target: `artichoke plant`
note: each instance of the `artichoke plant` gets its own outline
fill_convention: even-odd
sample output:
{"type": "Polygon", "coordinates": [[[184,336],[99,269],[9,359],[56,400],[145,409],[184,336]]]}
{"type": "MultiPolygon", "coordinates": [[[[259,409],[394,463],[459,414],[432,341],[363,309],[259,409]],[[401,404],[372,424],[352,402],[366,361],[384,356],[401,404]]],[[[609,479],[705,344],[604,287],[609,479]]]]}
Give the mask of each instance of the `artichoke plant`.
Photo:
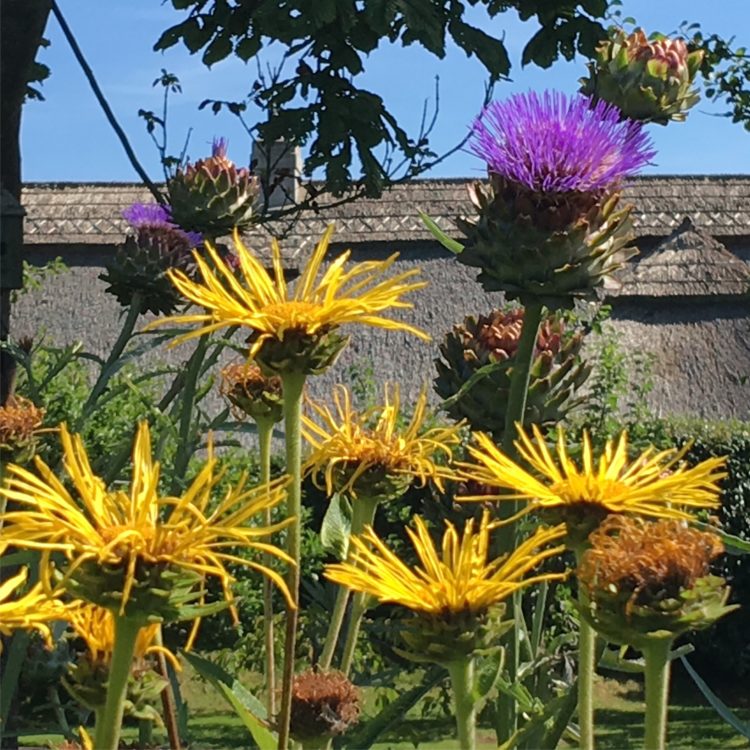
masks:
{"type": "Polygon", "coordinates": [[[467,239],[458,258],[464,264],[480,268],[478,280],[487,291],[504,291],[508,299],[519,299],[523,305],[544,305],[552,309],[571,308],[576,299],[595,299],[598,287],[636,250],[625,247],[632,238],[628,207],[618,206],[622,183],[650,160],[654,153],[640,123],[622,120],[620,111],[604,102],[594,103],[582,95],[570,98],[553,91],[540,96],[533,93],[516,95],[505,102],[492,102],[474,122],[470,149],[486,162],[490,178],[489,190],[476,184],[469,192],[478,216],[457,223],[467,239]]]}
{"type": "MultiPolygon", "coordinates": [[[[447,408],[449,415],[456,420],[466,419],[472,430],[487,432],[498,438],[504,429],[511,377],[524,318],[523,307],[507,310],[493,310],[488,315],[468,317],[445,336],[440,348],[441,358],[435,360],[438,375],[434,382],[435,389],[442,399],[451,399],[473,378],[473,384],[447,408]]],[[[532,363],[524,424],[552,425],[562,420],[570,410],[582,401],[575,394],[590,374],[590,367],[579,359],[583,338],[583,332],[567,330],[560,316],[551,314],[541,323],[532,363]]]]}
{"type": "Polygon", "coordinates": [[[188,230],[200,232],[212,239],[231,233],[235,228],[242,230],[247,228],[256,220],[255,207],[260,190],[259,179],[246,168],[238,168],[227,156],[225,139],[216,139],[213,145],[211,156],[180,168],[167,184],[172,215],[176,223],[188,230]]]}
{"type": "Polygon", "coordinates": [[[581,79],[581,92],[597,100],[603,100],[617,106],[626,118],[665,125],[670,121],[685,121],[687,110],[699,102],[699,94],[693,83],[704,56],[703,50],[689,51],[684,40],[668,38],[660,35],[650,41],[640,28],[629,34],[620,28],[598,47],[596,59],[588,65],[590,77],[581,79]]]}
{"type": "Polygon", "coordinates": [[[167,277],[167,270],[178,268],[188,273],[194,267],[192,249],[200,246],[203,239],[199,233],[185,231],[175,224],[168,208],[155,204],[141,204],[135,203],[123,212],[123,216],[130,226],[132,232],[118,249],[113,259],[107,264],[105,273],[99,278],[108,283],[107,292],[114,295],[122,306],[129,306],[137,292],[140,297],[141,311],[149,311],[155,314],[171,314],[183,301],[167,277]]]}

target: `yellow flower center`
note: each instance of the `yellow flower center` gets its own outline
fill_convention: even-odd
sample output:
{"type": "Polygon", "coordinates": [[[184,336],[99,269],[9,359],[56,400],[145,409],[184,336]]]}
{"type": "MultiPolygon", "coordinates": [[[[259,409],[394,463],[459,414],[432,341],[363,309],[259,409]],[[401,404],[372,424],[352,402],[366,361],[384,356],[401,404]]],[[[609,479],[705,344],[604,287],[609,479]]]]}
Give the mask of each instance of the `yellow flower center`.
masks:
{"type": "Polygon", "coordinates": [[[300,327],[317,318],[321,309],[321,305],[316,303],[305,301],[293,300],[269,305],[264,309],[264,313],[271,318],[276,318],[289,322],[288,328],[300,327]]]}
{"type": "Polygon", "coordinates": [[[569,476],[563,481],[555,483],[551,486],[552,493],[558,495],[564,502],[569,504],[586,503],[600,504],[618,497],[626,487],[623,483],[617,480],[603,479],[592,476],[574,476],[569,476]]]}

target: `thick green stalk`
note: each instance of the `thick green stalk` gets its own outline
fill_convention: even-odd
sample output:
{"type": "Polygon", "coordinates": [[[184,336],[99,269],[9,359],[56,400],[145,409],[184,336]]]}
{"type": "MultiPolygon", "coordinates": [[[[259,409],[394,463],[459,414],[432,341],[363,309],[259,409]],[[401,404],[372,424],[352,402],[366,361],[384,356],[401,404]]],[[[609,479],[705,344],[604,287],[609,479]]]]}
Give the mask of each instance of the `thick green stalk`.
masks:
{"type": "Polygon", "coordinates": [[[115,615],[115,639],[107,685],[107,693],[104,707],[98,716],[95,730],[94,747],[98,750],[118,750],[124,707],[136,640],[141,627],[138,622],[130,618],[115,615]]]}
{"type": "MultiPolygon", "coordinates": [[[[511,458],[516,458],[516,449],[514,444],[517,434],[516,423],[523,423],[525,414],[531,367],[533,360],[543,306],[538,303],[528,303],[525,307],[523,324],[519,342],[510,376],[510,385],[503,436],[502,449],[503,453],[511,458]]],[[[498,697],[496,731],[499,745],[508,740],[516,730],[518,722],[516,702],[512,695],[503,693],[498,697]]],[[[506,660],[510,681],[515,682],[519,666],[519,628],[517,624],[509,633],[506,660]]],[[[499,528],[493,552],[498,556],[509,554],[516,547],[517,533],[514,525],[507,524],[499,528]]],[[[517,503],[508,501],[499,503],[498,514],[501,519],[508,519],[518,511],[517,503]]]]}
{"type": "Polygon", "coordinates": [[[111,378],[116,374],[117,370],[114,366],[124,351],[133,333],[137,321],[142,311],[142,293],[135,291],[133,296],[120,333],[107,359],[102,367],[98,378],[81,410],[80,416],[75,422],[74,431],[80,431],[81,427],[94,408],[98,399],[105,390],[111,378]]]}
{"type": "Polygon", "coordinates": [[[287,494],[287,516],[294,519],[287,530],[287,552],[295,564],[289,567],[287,575],[287,585],[296,608],[287,610],[284,651],[284,661],[281,702],[281,710],[277,720],[279,750],[286,750],[289,740],[291,712],[291,697],[295,666],[295,655],[298,615],[301,545],[301,422],[302,398],[305,380],[305,373],[289,372],[282,375],[284,423],[285,427],[286,471],[290,478],[287,494]]]}
{"type": "Polygon", "coordinates": [[[579,627],[578,688],[578,716],[580,731],[580,750],[594,750],[594,718],[593,695],[595,664],[596,631],[581,617],[579,627]]]}
{"type": "Polygon", "coordinates": [[[321,670],[325,671],[330,669],[333,657],[343,623],[350,595],[350,590],[344,586],[339,586],[325,641],[323,650],[319,662],[319,666],[321,670]]]}
{"type": "MultiPolygon", "coordinates": [[[[264,575],[263,580],[264,643],[265,647],[265,670],[264,678],[266,694],[266,701],[267,715],[272,718],[276,712],[275,685],[276,681],[275,668],[275,648],[272,592],[271,581],[264,575]]],[[[265,419],[256,419],[258,431],[260,463],[260,484],[267,484],[271,478],[271,450],[274,421],[265,419]]],[[[271,509],[266,507],[264,521],[267,527],[272,524],[271,509]]],[[[271,566],[273,561],[271,555],[264,552],[262,562],[266,566],[271,566]]]]}
{"type": "Polygon", "coordinates": [[[457,727],[458,743],[459,750],[476,750],[476,713],[473,689],[474,677],[474,665],[472,656],[468,658],[452,662],[447,665],[450,677],[454,701],[454,707],[457,727]]]}
{"type": "Polygon", "coordinates": [[[652,640],[647,647],[643,648],[645,660],[645,701],[646,705],[645,720],[645,750],[665,750],[666,744],[670,666],[669,656],[673,639],[665,638],[652,640]]]}
{"type": "MultiPolygon", "coordinates": [[[[543,306],[538,303],[529,303],[525,307],[522,329],[510,376],[510,385],[502,445],[502,450],[505,455],[511,458],[516,458],[516,449],[514,443],[517,436],[516,423],[523,423],[525,412],[531,370],[539,328],[542,317],[543,306]]],[[[501,517],[509,517],[514,514],[513,503],[500,503],[501,517]]]]}
{"type": "Polygon", "coordinates": [[[361,592],[357,592],[353,598],[349,622],[345,639],[340,668],[341,672],[348,677],[353,661],[362,619],[367,609],[367,596],[361,592]]]}
{"type": "Polygon", "coordinates": [[[173,493],[179,492],[182,483],[190,460],[195,450],[191,437],[195,411],[195,399],[201,367],[205,359],[210,339],[208,335],[204,333],[199,339],[196,347],[188,362],[185,379],[181,394],[182,400],[179,422],[179,439],[177,453],[175,457],[173,471],[173,481],[171,489],[173,493]]]}
{"type": "MultiPolygon", "coordinates": [[[[320,662],[321,668],[325,670],[330,668],[345,615],[350,594],[350,590],[342,585],[339,589],[320,662]]],[[[347,561],[351,561],[351,537],[360,535],[368,524],[372,526],[379,499],[360,497],[353,500],[352,507],[352,518],[349,548],[347,555],[347,561]]],[[[357,595],[354,600],[342,658],[341,669],[347,675],[352,662],[361,620],[366,610],[363,596],[357,595]]]]}

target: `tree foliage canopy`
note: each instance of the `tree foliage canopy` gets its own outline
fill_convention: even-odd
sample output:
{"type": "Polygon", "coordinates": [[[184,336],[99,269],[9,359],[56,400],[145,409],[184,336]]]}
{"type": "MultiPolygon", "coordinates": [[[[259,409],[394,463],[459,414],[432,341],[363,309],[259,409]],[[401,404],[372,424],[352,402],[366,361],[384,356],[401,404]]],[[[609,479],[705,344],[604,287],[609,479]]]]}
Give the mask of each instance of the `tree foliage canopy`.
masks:
{"type": "MultiPolygon", "coordinates": [[[[483,64],[491,84],[509,74],[511,65],[503,37],[468,22],[469,8],[461,0],[170,0],[175,9],[188,12],[185,19],[165,31],[154,47],[161,51],[181,42],[193,53],[201,53],[203,62],[209,66],[233,54],[246,61],[257,60],[275,44],[282,49],[282,63],[268,76],[261,65],[246,102],[211,102],[215,113],[225,106],[240,116],[251,102],[269,114],[265,121],[252,127],[255,135],[267,142],[279,139],[309,148],[304,170],[309,176],[316,168],[324,168],[328,190],[339,196],[352,186],[352,171],[355,154],[362,166],[362,186],[369,195],[378,195],[393,179],[411,177],[427,169],[436,157],[429,145],[429,127],[414,136],[404,131],[380,95],[356,84],[357,77],[364,71],[364,57],[383,44],[420,45],[435,57],[444,58],[449,41],[483,64]]],[[[577,52],[589,57],[606,33],[599,21],[607,12],[611,0],[470,0],[469,5],[483,7],[489,20],[512,10],[524,21],[535,20],[538,27],[525,46],[521,62],[547,67],[560,57],[571,59],[577,52]]],[[[493,29],[503,29],[496,21],[493,29]]]]}

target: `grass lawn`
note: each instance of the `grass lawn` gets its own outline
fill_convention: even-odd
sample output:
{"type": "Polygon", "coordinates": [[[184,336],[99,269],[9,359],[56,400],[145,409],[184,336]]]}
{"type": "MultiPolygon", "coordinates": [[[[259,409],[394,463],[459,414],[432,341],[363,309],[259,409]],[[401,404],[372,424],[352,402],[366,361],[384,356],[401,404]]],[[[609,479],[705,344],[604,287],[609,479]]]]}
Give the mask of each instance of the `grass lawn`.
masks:
{"type": "MultiPolygon", "coordinates": [[[[698,693],[678,684],[673,691],[673,701],[670,707],[669,750],[729,750],[750,749],[750,743],[723,721],[698,693]]],[[[597,685],[596,702],[597,750],[632,750],[640,747],[643,729],[643,707],[642,686],[633,681],[600,680],[597,685]]],[[[191,710],[191,750],[244,750],[249,747],[248,733],[215,692],[208,686],[191,678],[187,672],[185,691],[191,710]]],[[[405,722],[400,728],[397,736],[387,736],[373,747],[379,750],[455,750],[450,723],[413,719],[405,722]]],[[[23,738],[24,746],[50,748],[58,744],[61,738],[48,736],[23,738]]],[[[492,730],[483,726],[479,732],[479,749],[486,750],[496,747],[492,730]]],[[[734,709],[740,719],[750,723],[750,707],[734,709]]],[[[127,730],[125,740],[135,740],[135,730],[127,730]]],[[[574,746],[562,742],[560,749],[574,746]]],[[[158,731],[154,739],[161,740],[158,731]]]]}

